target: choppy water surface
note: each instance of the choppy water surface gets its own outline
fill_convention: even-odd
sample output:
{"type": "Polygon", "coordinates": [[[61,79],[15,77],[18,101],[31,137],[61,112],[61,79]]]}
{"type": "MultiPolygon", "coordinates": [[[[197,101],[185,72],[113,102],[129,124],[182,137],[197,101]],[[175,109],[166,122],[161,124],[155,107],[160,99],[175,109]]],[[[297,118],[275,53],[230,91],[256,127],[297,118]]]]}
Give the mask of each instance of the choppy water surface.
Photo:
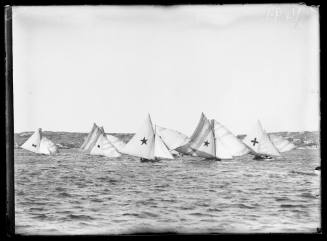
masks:
{"type": "Polygon", "coordinates": [[[91,156],[79,153],[77,149],[63,150],[55,156],[42,156],[20,149],[15,149],[15,185],[16,233],[25,234],[108,234],[146,232],[166,232],[170,231],[186,233],[221,232],[227,233],[236,232],[316,232],[316,228],[320,226],[320,177],[314,173],[314,168],[320,164],[319,150],[295,150],[285,154],[285,160],[254,161],[250,156],[220,162],[176,159],[152,163],[141,163],[138,159],[127,156],[113,159],[91,156]]]}

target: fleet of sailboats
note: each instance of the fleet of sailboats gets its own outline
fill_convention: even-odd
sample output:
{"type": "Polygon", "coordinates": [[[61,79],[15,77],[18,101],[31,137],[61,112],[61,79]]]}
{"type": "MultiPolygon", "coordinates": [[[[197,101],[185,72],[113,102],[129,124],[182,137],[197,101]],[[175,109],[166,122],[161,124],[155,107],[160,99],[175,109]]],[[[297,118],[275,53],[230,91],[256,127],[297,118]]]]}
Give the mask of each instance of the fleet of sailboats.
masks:
{"type": "MultiPolygon", "coordinates": [[[[248,154],[254,155],[254,159],[269,159],[281,157],[281,153],[289,151],[297,147],[295,145],[283,137],[273,134],[268,135],[259,120],[255,124],[253,128],[249,130],[244,139],[242,141],[232,133],[229,129],[215,119],[210,120],[202,113],[199,121],[193,133],[190,137],[178,131],[153,124],[149,113],[144,122],[139,129],[130,140],[126,143],[121,140],[114,135],[106,134],[103,128],[94,123],[91,130],[86,137],[80,148],[83,153],[87,153],[91,155],[98,155],[108,157],[118,157],[124,154],[140,158],[141,161],[155,161],[163,159],[174,159],[174,157],[184,155],[212,160],[227,160],[248,154]]],[[[21,147],[32,152],[49,155],[58,152],[57,146],[42,134],[40,127],[21,147]]]]}

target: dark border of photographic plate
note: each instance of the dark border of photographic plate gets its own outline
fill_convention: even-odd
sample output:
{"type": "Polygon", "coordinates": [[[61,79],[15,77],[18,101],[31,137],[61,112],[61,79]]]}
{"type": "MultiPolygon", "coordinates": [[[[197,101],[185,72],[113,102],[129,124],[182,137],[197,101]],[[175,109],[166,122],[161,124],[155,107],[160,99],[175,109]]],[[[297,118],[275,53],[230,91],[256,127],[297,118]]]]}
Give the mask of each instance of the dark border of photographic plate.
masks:
{"type": "Polygon", "coordinates": [[[326,66],[324,66],[326,53],[326,39],[323,34],[326,30],[326,19],[324,13],[324,6],[323,1],[288,1],[284,3],[299,3],[311,6],[319,6],[320,40],[320,108],[321,164],[321,227],[317,227],[317,232],[313,233],[209,233],[205,234],[161,233],[140,233],[121,235],[25,235],[21,235],[15,234],[15,218],[14,177],[14,138],[13,85],[13,66],[12,43],[12,10],[11,6],[30,6],[75,5],[156,5],[166,7],[177,5],[202,4],[216,5],[229,4],[257,4],[282,3],[284,2],[266,1],[161,1],[139,1],[135,2],[131,1],[99,1],[82,1],[78,2],[70,1],[39,2],[30,0],[28,4],[18,1],[3,1],[3,8],[2,12],[4,13],[3,22],[4,31],[3,58],[5,68],[4,75],[5,81],[1,82],[4,96],[2,108],[5,114],[0,115],[3,120],[4,128],[1,129],[4,143],[3,148],[5,155],[1,160],[0,171],[1,169],[0,178],[2,186],[0,196],[1,219],[0,226],[0,240],[69,240],[73,239],[80,240],[91,240],[95,239],[108,240],[126,238],[130,239],[139,238],[170,238],[179,238],[186,239],[191,238],[229,240],[243,239],[260,240],[275,240],[283,239],[296,240],[300,239],[311,240],[327,240],[326,230],[326,169],[324,143],[325,130],[323,126],[324,117],[326,112],[322,99],[325,88],[324,81],[326,81],[326,66]]]}

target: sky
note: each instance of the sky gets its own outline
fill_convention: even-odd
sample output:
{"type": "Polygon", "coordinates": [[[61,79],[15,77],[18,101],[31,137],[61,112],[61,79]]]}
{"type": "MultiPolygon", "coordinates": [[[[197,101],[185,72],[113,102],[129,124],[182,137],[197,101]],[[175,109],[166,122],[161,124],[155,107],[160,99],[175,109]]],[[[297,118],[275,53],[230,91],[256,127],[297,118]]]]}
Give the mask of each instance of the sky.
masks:
{"type": "Polygon", "coordinates": [[[94,122],[101,126],[109,133],[135,133],[150,112],[153,123],[191,135],[203,111],[208,118],[217,120],[236,134],[242,134],[259,119],[267,131],[315,131],[320,129],[319,46],[319,17],[318,8],[292,4],[266,5],[191,5],[166,7],[154,6],[30,6],[13,8],[13,74],[14,96],[14,133],[40,129],[52,131],[89,132],[94,122]]]}

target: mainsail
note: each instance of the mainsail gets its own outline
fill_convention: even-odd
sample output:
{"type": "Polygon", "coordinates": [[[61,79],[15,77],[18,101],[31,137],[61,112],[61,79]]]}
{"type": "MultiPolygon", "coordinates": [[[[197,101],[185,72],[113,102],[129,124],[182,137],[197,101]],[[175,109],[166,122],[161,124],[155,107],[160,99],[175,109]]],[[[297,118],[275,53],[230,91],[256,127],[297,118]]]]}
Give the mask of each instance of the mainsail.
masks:
{"type": "Polygon", "coordinates": [[[117,157],[121,156],[121,155],[111,143],[108,139],[106,135],[103,131],[99,136],[95,144],[91,150],[90,153],[92,155],[99,155],[109,157],[117,157]]]}
{"type": "Polygon", "coordinates": [[[272,142],[276,148],[277,148],[279,152],[286,152],[291,150],[297,147],[292,143],[286,139],[280,136],[271,134],[269,137],[272,142]]]}
{"type": "Polygon", "coordinates": [[[121,152],[126,154],[152,160],[154,159],[154,146],[155,136],[151,120],[150,115],[148,115],[144,123],[130,140],[122,149],[121,152]]]}
{"type": "Polygon", "coordinates": [[[38,128],[32,135],[21,147],[24,149],[37,153],[39,152],[39,148],[41,140],[41,128],[38,128]]]}
{"type": "Polygon", "coordinates": [[[217,148],[217,150],[226,149],[227,149],[226,153],[230,153],[230,155],[235,156],[241,156],[246,154],[249,153],[250,149],[229,130],[223,125],[217,121],[216,120],[212,120],[213,126],[214,124],[214,130],[216,139],[217,141],[222,143],[217,143],[218,146],[223,146],[223,148],[217,148]]]}
{"type": "Polygon", "coordinates": [[[244,143],[254,152],[258,154],[270,155],[275,156],[281,156],[279,152],[272,142],[267,134],[264,130],[260,122],[261,121],[257,121],[256,125],[247,133],[245,138],[243,140],[244,143]]]}
{"type": "Polygon", "coordinates": [[[58,149],[56,145],[46,137],[42,136],[42,129],[40,128],[38,128],[28,140],[21,146],[22,148],[36,153],[49,155],[58,152],[58,149]]]}
{"type": "Polygon", "coordinates": [[[175,149],[178,151],[187,154],[191,154],[202,157],[209,158],[215,158],[216,156],[216,148],[215,144],[213,128],[210,122],[202,112],[201,117],[195,130],[190,138],[189,142],[184,145],[175,149]]]}
{"type": "Polygon", "coordinates": [[[153,160],[157,158],[162,159],[174,159],[163,141],[153,128],[152,122],[149,114],[145,121],[145,122],[132,138],[121,150],[121,152],[127,154],[143,158],[150,160],[153,160]]]}
{"type": "Polygon", "coordinates": [[[86,152],[90,152],[94,146],[98,139],[101,134],[102,133],[104,132],[102,127],[100,128],[94,123],[91,131],[88,135],[84,142],[80,148],[81,149],[86,152]]]}
{"type": "Polygon", "coordinates": [[[173,150],[179,147],[184,145],[189,142],[190,138],[189,138],[184,134],[175,130],[166,128],[156,125],[156,131],[157,133],[162,139],[169,149],[169,150],[173,150]]]}

